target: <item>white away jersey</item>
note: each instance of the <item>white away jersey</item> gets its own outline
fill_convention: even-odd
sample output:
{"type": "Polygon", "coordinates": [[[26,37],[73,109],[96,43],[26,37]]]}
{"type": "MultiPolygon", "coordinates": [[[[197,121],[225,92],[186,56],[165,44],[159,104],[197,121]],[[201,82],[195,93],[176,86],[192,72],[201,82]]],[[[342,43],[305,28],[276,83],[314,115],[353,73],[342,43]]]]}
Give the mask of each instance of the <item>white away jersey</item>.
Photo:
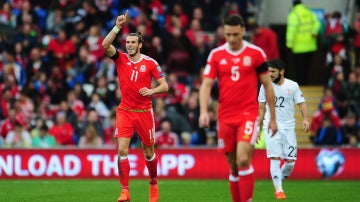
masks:
{"type": "MultiPolygon", "coordinates": [[[[287,79],[286,78],[282,85],[278,85],[274,83],[272,83],[274,90],[276,102],[275,101],[276,109],[276,118],[279,129],[295,128],[294,105],[305,102],[303,95],[297,82],[287,79]]],[[[265,90],[262,84],[259,92],[258,101],[262,103],[266,102],[265,90]]],[[[264,128],[268,126],[270,118],[269,109],[268,103],[266,106],[266,111],[263,124],[264,124],[264,128]]]]}

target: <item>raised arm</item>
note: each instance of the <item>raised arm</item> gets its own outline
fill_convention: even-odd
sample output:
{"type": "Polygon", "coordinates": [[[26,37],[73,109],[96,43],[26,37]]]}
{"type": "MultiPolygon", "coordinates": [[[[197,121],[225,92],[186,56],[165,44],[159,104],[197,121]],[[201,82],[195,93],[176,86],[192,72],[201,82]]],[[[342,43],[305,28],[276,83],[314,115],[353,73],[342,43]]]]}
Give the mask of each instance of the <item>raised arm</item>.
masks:
{"type": "Polygon", "coordinates": [[[122,27],[126,24],[128,16],[128,11],[126,11],[126,13],[117,17],[115,26],[113,28],[107,35],[104,39],[102,45],[102,46],[105,50],[106,55],[110,57],[114,56],[116,53],[116,49],[112,44],[118,33],[122,27]]]}

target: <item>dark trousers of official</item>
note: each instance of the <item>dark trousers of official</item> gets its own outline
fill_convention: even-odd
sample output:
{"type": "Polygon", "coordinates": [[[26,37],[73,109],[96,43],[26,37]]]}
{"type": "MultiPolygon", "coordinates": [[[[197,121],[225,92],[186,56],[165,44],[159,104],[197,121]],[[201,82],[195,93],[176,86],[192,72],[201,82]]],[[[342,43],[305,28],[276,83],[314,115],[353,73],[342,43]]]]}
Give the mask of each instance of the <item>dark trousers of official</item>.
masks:
{"type": "Polygon", "coordinates": [[[308,75],[309,72],[312,59],[315,52],[309,52],[305,53],[293,53],[293,57],[295,72],[296,76],[295,74],[296,82],[300,85],[305,85],[309,84],[308,75]]]}
{"type": "Polygon", "coordinates": [[[360,66],[360,47],[354,47],[355,59],[355,66],[360,66]]]}

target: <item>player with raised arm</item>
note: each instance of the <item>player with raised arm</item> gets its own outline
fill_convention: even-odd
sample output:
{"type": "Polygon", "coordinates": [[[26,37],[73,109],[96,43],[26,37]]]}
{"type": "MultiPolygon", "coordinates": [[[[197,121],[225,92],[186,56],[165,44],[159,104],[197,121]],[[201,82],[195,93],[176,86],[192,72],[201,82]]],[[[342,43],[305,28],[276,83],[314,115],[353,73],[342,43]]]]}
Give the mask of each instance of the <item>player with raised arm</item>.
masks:
{"type": "Polygon", "coordinates": [[[218,146],[220,151],[224,152],[230,168],[229,181],[232,201],[237,202],[247,202],[252,200],[255,180],[254,177],[254,170],[252,166],[252,156],[254,147],[258,134],[257,130],[259,105],[257,101],[258,91],[258,79],[265,87],[267,100],[270,105],[270,110],[271,116],[269,128],[273,133],[277,133],[277,128],[275,116],[275,101],[273,89],[266,62],[266,55],[262,49],[244,40],[243,37],[246,31],[244,22],[241,16],[237,15],[230,15],[224,22],[224,34],[226,39],[226,43],[212,50],[208,57],[206,66],[203,75],[203,80],[200,89],[200,112],[199,123],[201,127],[209,127],[209,121],[208,106],[211,94],[211,90],[216,78],[219,84],[218,130],[218,146]]]}
{"type": "MultiPolygon", "coordinates": [[[[293,170],[297,154],[297,143],[295,131],[294,104],[298,105],[300,109],[303,119],[302,125],[306,133],[308,131],[310,126],[307,109],[304,98],[299,86],[296,82],[284,77],[285,69],[284,71],[285,65],[283,61],[279,59],[276,59],[268,61],[268,66],[275,94],[276,102],[275,101],[276,111],[276,119],[278,126],[278,133],[272,134],[265,130],[265,136],[267,156],[270,160],[270,171],[275,190],[275,195],[276,199],[281,200],[287,199],[282,188],[282,180],[287,178],[293,170]],[[280,168],[281,159],[284,159],[284,165],[280,168]]],[[[260,119],[260,125],[263,121],[263,126],[266,128],[269,124],[270,118],[269,109],[269,105],[266,105],[264,86],[261,85],[258,98],[260,109],[259,113],[260,119]]]]}
{"type": "Polygon", "coordinates": [[[163,71],[157,62],[153,59],[140,53],[143,43],[143,39],[141,35],[137,33],[130,33],[126,38],[126,53],[116,50],[112,43],[120,30],[126,23],[128,18],[128,11],[126,13],[117,17],[116,24],[113,28],[107,35],[103,41],[102,45],[106,53],[116,64],[122,99],[116,111],[116,127],[115,134],[118,144],[118,164],[119,178],[122,189],[117,202],[130,201],[129,182],[130,166],[128,158],[128,151],[132,135],[136,131],[142,143],[142,147],[146,161],[146,165],[149,172],[150,182],[150,187],[149,202],[157,202],[159,197],[157,177],[157,165],[158,159],[154,151],[154,136],[155,132],[153,112],[151,99],[151,95],[168,91],[168,86],[163,71]],[[151,88],[151,84],[153,77],[159,83],[155,88],[151,88]]]}

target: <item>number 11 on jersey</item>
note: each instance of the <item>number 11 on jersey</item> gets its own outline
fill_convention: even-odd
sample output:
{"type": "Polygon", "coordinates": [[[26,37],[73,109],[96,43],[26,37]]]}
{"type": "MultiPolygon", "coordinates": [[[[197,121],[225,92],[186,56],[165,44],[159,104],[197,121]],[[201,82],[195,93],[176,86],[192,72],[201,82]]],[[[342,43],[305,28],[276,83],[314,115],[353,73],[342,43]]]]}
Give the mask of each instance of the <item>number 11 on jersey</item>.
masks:
{"type": "Polygon", "coordinates": [[[132,72],[131,79],[129,80],[134,81],[136,82],[138,77],[138,71],[134,70],[132,72]]]}

